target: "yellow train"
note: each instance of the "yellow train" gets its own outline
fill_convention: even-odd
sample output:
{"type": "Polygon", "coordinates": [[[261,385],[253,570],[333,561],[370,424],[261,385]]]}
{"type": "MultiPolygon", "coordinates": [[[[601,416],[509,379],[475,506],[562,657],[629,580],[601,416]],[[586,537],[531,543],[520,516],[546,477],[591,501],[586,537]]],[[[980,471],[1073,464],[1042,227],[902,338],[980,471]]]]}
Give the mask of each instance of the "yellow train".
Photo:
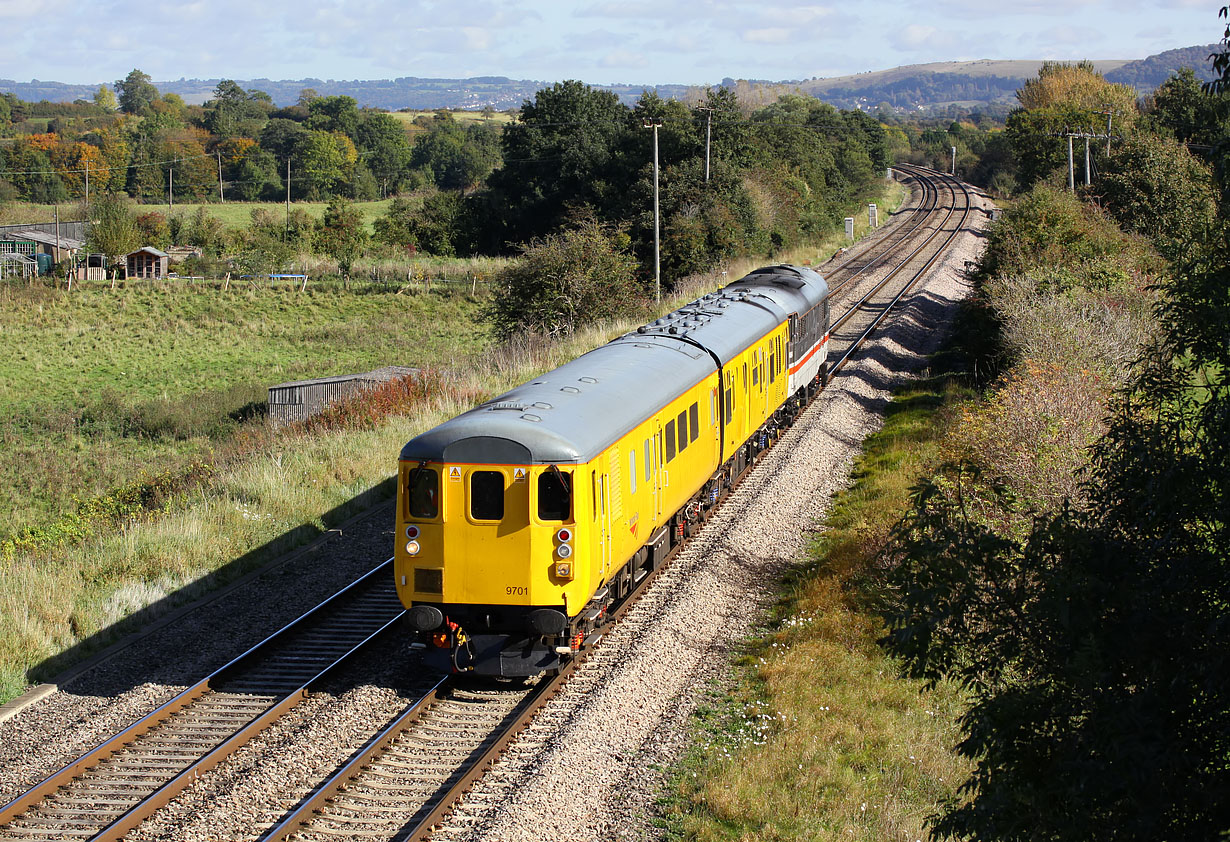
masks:
{"type": "Polygon", "coordinates": [[[826,282],[814,269],[775,265],[755,272],[409,441],[400,453],[395,561],[396,586],[412,628],[425,640],[428,662],[442,670],[522,677],[558,668],[605,619],[606,612],[683,540],[781,428],[792,421],[824,379],[829,319],[826,282]]]}

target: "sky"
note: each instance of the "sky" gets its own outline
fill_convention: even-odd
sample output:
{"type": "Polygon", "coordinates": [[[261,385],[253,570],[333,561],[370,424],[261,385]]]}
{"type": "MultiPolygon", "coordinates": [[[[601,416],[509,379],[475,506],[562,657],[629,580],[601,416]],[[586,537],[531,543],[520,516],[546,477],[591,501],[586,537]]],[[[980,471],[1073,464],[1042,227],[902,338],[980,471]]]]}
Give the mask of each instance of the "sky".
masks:
{"type": "Polygon", "coordinates": [[[1225,27],[1216,2],[1129,0],[921,0],[824,3],[768,0],[314,0],[0,0],[0,25],[7,34],[0,56],[0,78],[86,84],[118,80],[137,67],[158,81],[192,78],[356,80],[409,76],[454,78],[497,76],[550,82],[576,78],[592,84],[715,84],[726,78],[781,81],[836,76],[926,62],[981,59],[1136,59],[1169,49],[1219,42],[1225,27]]]}

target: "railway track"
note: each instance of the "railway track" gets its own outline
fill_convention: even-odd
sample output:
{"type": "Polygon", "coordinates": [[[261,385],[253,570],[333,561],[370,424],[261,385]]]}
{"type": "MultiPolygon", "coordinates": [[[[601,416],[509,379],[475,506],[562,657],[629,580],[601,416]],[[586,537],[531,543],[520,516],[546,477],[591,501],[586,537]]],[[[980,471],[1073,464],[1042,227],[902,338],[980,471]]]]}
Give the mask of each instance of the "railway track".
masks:
{"type": "MultiPolygon", "coordinates": [[[[0,839],[119,839],[206,771],[282,717],[360,649],[395,624],[402,613],[385,563],[363,578],[0,810],[0,839]]],[[[509,744],[585,662],[580,656],[559,672],[515,688],[467,685],[446,677],[398,715],[313,790],[282,802],[292,804],[261,839],[425,839],[509,744]]],[[[853,302],[833,323],[832,373],[840,369],[944,251],[970,214],[970,194],[955,181],[915,168],[899,168],[920,182],[922,197],[907,222],[886,236],[875,255],[855,257],[838,267],[831,294],[853,302]],[[948,209],[938,219],[942,193],[952,194],[948,209]]],[[[611,614],[614,623],[645,593],[654,577],[650,575],[611,614]]],[[[587,639],[583,657],[597,645],[601,630],[587,639]]]]}
{"type": "MultiPolygon", "coordinates": [[[[541,677],[530,690],[520,690],[481,716],[470,695],[446,680],[411,706],[262,837],[263,842],[349,838],[411,840],[426,839],[508,745],[584,663],[603,633],[593,634],[580,653],[558,675],[541,677]],[[441,750],[432,738],[441,732],[432,722],[457,722],[457,741],[451,744],[454,756],[465,758],[448,770],[437,762],[441,750]],[[499,721],[487,731],[477,725],[482,718],[499,721]]],[[[923,278],[967,221],[971,206],[969,192],[957,181],[913,168],[909,172],[924,184],[923,212],[889,248],[898,257],[879,257],[866,263],[842,282],[843,288],[870,269],[888,265],[888,272],[842,314],[841,320],[858,328],[844,343],[836,370],[846,363],[915,284],[923,278]],[[934,219],[942,191],[954,198],[940,220],[934,219]]],[[[617,622],[650,587],[657,570],[611,612],[611,624],[617,622]]],[[[666,564],[686,545],[685,541],[673,550],[666,564]]]]}
{"type": "Polygon", "coordinates": [[[393,589],[389,560],[243,654],[90,751],[0,809],[0,840],[119,840],[195,780],[282,717],[343,664],[396,623],[404,612],[393,589]]]}

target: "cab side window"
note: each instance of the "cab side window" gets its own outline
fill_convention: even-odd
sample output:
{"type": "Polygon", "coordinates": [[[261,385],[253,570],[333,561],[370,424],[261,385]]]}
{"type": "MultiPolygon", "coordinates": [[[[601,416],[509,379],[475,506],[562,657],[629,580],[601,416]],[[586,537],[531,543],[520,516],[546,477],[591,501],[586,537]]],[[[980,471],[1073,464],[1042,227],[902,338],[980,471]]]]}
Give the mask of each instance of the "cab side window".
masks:
{"type": "Polygon", "coordinates": [[[407,480],[410,517],[424,519],[432,519],[438,516],[439,510],[439,477],[436,471],[430,468],[415,468],[410,471],[407,480]]]}
{"type": "Polygon", "coordinates": [[[565,521],[571,517],[571,494],[572,474],[568,472],[546,471],[539,475],[537,488],[538,510],[539,519],[545,521],[565,521]]]}
{"type": "Polygon", "coordinates": [[[473,471],[470,480],[470,511],[472,519],[479,520],[498,521],[504,518],[504,475],[497,471],[473,471]]]}

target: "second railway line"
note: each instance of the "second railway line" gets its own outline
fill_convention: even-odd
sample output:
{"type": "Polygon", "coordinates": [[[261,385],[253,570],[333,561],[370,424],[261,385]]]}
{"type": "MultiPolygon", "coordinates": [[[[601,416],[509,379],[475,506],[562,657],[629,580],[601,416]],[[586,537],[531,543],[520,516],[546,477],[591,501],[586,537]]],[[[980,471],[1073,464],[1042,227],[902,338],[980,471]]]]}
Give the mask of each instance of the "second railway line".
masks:
{"type": "MultiPolygon", "coordinates": [[[[302,795],[297,796],[290,798],[284,795],[274,799],[274,803],[279,803],[285,805],[285,809],[280,810],[276,808],[262,811],[265,818],[261,823],[267,831],[271,826],[275,826],[279,823],[274,817],[280,812],[285,817],[293,814],[293,808],[288,801],[295,802],[302,799],[302,795]]],[[[452,836],[465,837],[467,833],[472,832],[472,829],[480,826],[487,827],[482,823],[487,820],[480,817],[476,819],[472,816],[469,819],[463,816],[448,826],[452,830],[446,830],[445,837],[452,836]]],[[[341,817],[335,815],[336,823],[340,828],[346,828],[354,824],[354,807],[349,814],[344,811],[341,817]]],[[[860,278],[851,282],[849,293],[843,290],[842,301],[853,295],[856,287],[861,289],[871,282],[870,280],[864,280],[860,278]]],[[[885,310],[885,302],[878,296],[871,299],[867,302],[874,309],[885,310]]],[[[693,559],[686,562],[687,566],[687,570],[694,574],[700,575],[701,565],[693,559]]],[[[606,662],[617,661],[622,662],[622,656],[617,652],[612,654],[604,655],[602,660],[606,662]]],[[[916,241],[917,234],[912,236],[901,238],[902,244],[897,248],[905,248],[904,244],[908,239],[911,249],[916,241]]],[[[740,491],[741,506],[750,504],[744,499],[751,490],[740,491]]],[[[681,582],[675,581],[658,587],[672,588],[684,586],[681,582]]],[[[396,821],[391,823],[386,821],[384,826],[391,827],[395,826],[403,831],[406,824],[397,825],[396,821]]],[[[371,798],[366,799],[368,803],[377,804],[380,800],[374,793],[371,798]]],[[[952,224],[947,224],[946,231],[950,233],[960,227],[952,224]]],[[[931,223],[934,227],[941,228],[945,228],[945,223],[931,223]]],[[[806,431],[799,431],[796,437],[803,437],[806,431]]],[[[814,415],[817,411],[814,406],[808,415],[814,415]]],[[[872,272],[865,272],[863,277],[871,276],[872,272]]],[[[796,435],[793,431],[785,435],[790,436],[796,435]]],[[[587,678],[586,683],[594,686],[592,682],[587,678]]],[[[158,838],[157,833],[147,838],[158,838]]],[[[379,814],[386,811],[381,810],[374,811],[379,814]]],[[[137,837],[139,838],[144,835],[138,832],[137,837]]],[[[335,836],[338,828],[333,828],[335,836]]],[[[394,833],[389,838],[395,837],[398,834],[394,833]]],[[[593,669],[598,669],[602,666],[600,664],[593,669]]],[[[703,552],[697,548],[696,553],[703,552]]],[[[839,314],[834,312],[834,318],[839,314]]],[[[683,575],[681,572],[673,575],[683,575]]],[[[834,310],[839,309],[835,304],[834,310]]],[[[408,757],[408,755],[403,754],[402,757],[408,757]]],[[[337,760],[334,765],[341,761],[337,760]]],[[[866,264],[872,261],[865,261],[866,264]]],[[[712,524],[709,529],[713,529],[712,524]]],[[[774,469],[764,469],[767,470],[776,470],[774,469]]],[[[840,386],[840,383],[834,385],[840,386]]],[[[712,541],[712,535],[709,540],[712,541]]],[[[198,819],[198,825],[201,820],[198,819]]],[[[831,395],[835,393],[828,393],[831,395]]]]}

